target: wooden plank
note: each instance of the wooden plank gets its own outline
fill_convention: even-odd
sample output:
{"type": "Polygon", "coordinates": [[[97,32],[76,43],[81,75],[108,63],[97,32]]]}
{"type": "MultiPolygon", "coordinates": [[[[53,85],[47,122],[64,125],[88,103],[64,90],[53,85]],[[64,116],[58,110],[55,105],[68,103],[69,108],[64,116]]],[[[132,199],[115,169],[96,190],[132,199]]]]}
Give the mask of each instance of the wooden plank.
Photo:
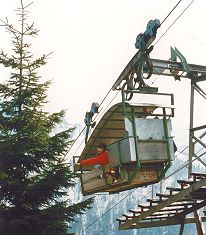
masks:
{"type": "MultiPolygon", "coordinates": [[[[174,211],[178,213],[181,211],[185,210],[187,207],[188,206],[177,206],[171,207],[173,206],[169,206],[165,208],[160,210],[161,211],[168,211],[173,212],[174,211]]],[[[190,204],[189,206],[191,206],[190,204]]]]}
{"type": "Polygon", "coordinates": [[[126,219],[133,218],[133,214],[123,214],[124,217],[126,217],[126,219]]]}
{"type": "Polygon", "coordinates": [[[147,201],[153,204],[154,203],[159,203],[163,201],[163,200],[167,200],[165,199],[154,198],[152,199],[147,199],[147,201]]]}
{"type": "Polygon", "coordinates": [[[105,190],[105,192],[109,192],[109,194],[119,193],[120,192],[132,189],[139,187],[145,186],[152,183],[157,183],[157,181],[151,182],[140,185],[141,184],[128,184],[127,180],[125,183],[120,186],[118,184],[118,187],[114,186],[116,187],[110,187],[109,189],[105,190]]]}
{"type": "Polygon", "coordinates": [[[178,192],[176,192],[172,194],[170,193],[156,193],[156,196],[159,196],[161,199],[162,197],[166,198],[171,197],[169,196],[174,195],[178,192]]]}
{"type": "MultiPolygon", "coordinates": [[[[82,166],[82,170],[85,171],[91,171],[92,170],[94,166],[82,166]]],[[[74,171],[76,172],[81,171],[81,166],[79,165],[74,165],[74,171]]]]}
{"type": "Polygon", "coordinates": [[[106,130],[103,128],[102,127],[100,134],[98,134],[99,130],[97,129],[95,129],[94,133],[95,134],[90,137],[93,138],[106,138],[104,139],[111,138],[115,138],[119,139],[124,137],[126,133],[125,129],[121,130],[116,130],[112,128],[110,129],[106,129],[106,130]]]}
{"type": "MultiPolygon", "coordinates": [[[[158,212],[155,212],[153,215],[156,213],[169,213],[174,212],[175,214],[184,210],[185,208],[185,206],[175,206],[177,207],[173,206],[175,207],[170,206],[172,207],[167,207],[158,212]]],[[[136,216],[134,215],[140,214],[142,213],[142,209],[130,209],[129,211],[133,213],[134,217],[136,216]]],[[[146,210],[146,208],[143,209],[146,210]]],[[[147,209],[148,211],[148,208],[147,209]]]]}
{"type": "MultiPolygon", "coordinates": [[[[172,207],[185,206],[183,207],[189,206],[195,204],[195,202],[193,201],[187,201],[183,200],[185,201],[177,202],[173,203],[167,206],[168,207],[172,207]]],[[[147,203],[145,203],[137,205],[142,208],[148,208],[152,207],[151,204],[147,203]]],[[[168,199],[164,200],[160,201],[162,202],[167,201],[168,199]]]]}
{"type": "Polygon", "coordinates": [[[193,180],[177,180],[177,183],[182,184],[182,183],[185,184],[191,185],[195,183],[193,180]]]}
{"type": "Polygon", "coordinates": [[[122,222],[126,220],[126,217],[124,216],[120,216],[122,217],[118,217],[117,220],[118,221],[122,222]]]}
{"type": "Polygon", "coordinates": [[[138,169],[138,172],[135,168],[133,169],[129,169],[128,173],[130,179],[130,175],[131,175],[136,172],[136,174],[131,183],[132,184],[136,184],[138,185],[157,180],[158,176],[158,170],[154,168],[142,168],[138,169]]]}
{"type": "Polygon", "coordinates": [[[183,189],[188,186],[190,186],[195,183],[194,182],[193,180],[177,180],[177,184],[178,182],[181,186],[181,189],[183,189]]]}
{"type": "Polygon", "coordinates": [[[171,219],[176,215],[173,211],[173,213],[167,214],[163,215],[165,214],[161,214],[157,215],[159,214],[152,215],[144,219],[143,221],[146,220],[162,220],[167,219],[171,219]]]}
{"type": "Polygon", "coordinates": [[[138,207],[143,208],[149,208],[153,206],[149,203],[150,204],[146,203],[141,203],[143,204],[138,204],[138,207]]]}
{"type": "Polygon", "coordinates": [[[167,190],[179,192],[183,189],[180,188],[176,188],[170,187],[166,187],[167,190]]]}
{"type": "Polygon", "coordinates": [[[206,173],[193,172],[192,175],[195,176],[199,177],[206,178],[206,173]]]}
{"type": "Polygon", "coordinates": [[[89,182],[87,181],[94,179],[92,178],[96,178],[96,177],[101,175],[103,174],[103,170],[100,168],[96,169],[94,169],[86,173],[82,174],[82,182],[84,183],[89,182]]]}
{"type": "MultiPolygon", "coordinates": [[[[168,212],[177,211],[183,210],[186,208],[183,206],[174,207],[170,206],[172,207],[167,207],[161,210],[160,211],[160,212],[164,212],[164,211],[168,212]]],[[[142,209],[130,209],[129,211],[133,213],[134,214],[138,214],[142,213],[142,209]]],[[[144,211],[149,209],[146,207],[142,208],[144,209],[144,211]]]]}
{"type": "Polygon", "coordinates": [[[143,211],[140,209],[130,209],[129,212],[132,212],[134,214],[139,214],[143,211]]]}
{"type": "Polygon", "coordinates": [[[113,121],[111,120],[104,125],[104,123],[102,123],[102,122],[97,125],[99,126],[94,129],[98,129],[98,130],[103,128],[106,129],[125,129],[125,126],[123,121],[113,121]]]}
{"type": "Polygon", "coordinates": [[[85,192],[95,190],[102,187],[106,186],[105,179],[103,178],[99,178],[101,179],[94,179],[87,183],[83,184],[83,187],[85,192]]]}
{"type": "MultiPolygon", "coordinates": [[[[162,215],[164,216],[165,215],[176,215],[176,211],[170,212],[172,211],[159,211],[161,212],[156,212],[152,215],[150,216],[152,217],[156,217],[157,216],[158,217],[162,215]]],[[[183,210],[183,209],[182,208],[182,210],[183,210]]],[[[148,218],[148,217],[147,216],[147,218],[148,218]]]]}

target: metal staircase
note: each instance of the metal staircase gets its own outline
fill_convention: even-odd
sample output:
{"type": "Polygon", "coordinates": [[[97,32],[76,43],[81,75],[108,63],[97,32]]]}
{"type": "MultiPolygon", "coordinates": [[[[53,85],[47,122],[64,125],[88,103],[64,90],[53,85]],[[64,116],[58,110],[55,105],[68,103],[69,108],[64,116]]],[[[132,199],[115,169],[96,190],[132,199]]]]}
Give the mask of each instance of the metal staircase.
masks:
{"type": "Polygon", "coordinates": [[[171,187],[167,187],[167,193],[157,193],[155,198],[151,199],[147,199],[147,203],[143,204],[139,204],[137,209],[130,209],[128,214],[125,214],[118,218],[120,230],[129,229],[134,229],[143,228],[164,226],[173,225],[181,225],[180,230],[180,234],[184,234],[183,233],[184,224],[191,223],[196,223],[198,235],[203,233],[200,221],[205,222],[206,220],[206,216],[199,217],[197,211],[199,209],[206,205],[206,174],[198,173],[192,173],[192,180],[178,180],[179,187],[175,188],[171,187]],[[187,217],[190,213],[194,213],[194,217],[187,217]]]}

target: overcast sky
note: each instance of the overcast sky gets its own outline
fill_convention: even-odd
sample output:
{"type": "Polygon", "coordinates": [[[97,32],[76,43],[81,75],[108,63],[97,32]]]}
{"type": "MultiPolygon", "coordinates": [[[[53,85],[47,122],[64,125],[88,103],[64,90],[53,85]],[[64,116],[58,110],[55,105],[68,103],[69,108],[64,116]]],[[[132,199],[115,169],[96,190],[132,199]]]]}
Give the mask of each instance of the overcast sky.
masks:
{"type": "MultiPolygon", "coordinates": [[[[30,9],[32,13],[31,18],[35,23],[36,27],[40,30],[39,37],[33,40],[33,45],[35,54],[40,55],[42,53],[54,52],[47,66],[41,70],[41,75],[46,79],[52,79],[53,83],[48,93],[50,102],[47,107],[51,111],[57,111],[63,109],[68,108],[66,117],[69,123],[83,123],[84,115],[93,101],[100,102],[112,85],[128,62],[136,52],[134,45],[137,34],[145,31],[146,25],[149,20],[157,18],[161,21],[168,13],[177,2],[177,0],[146,0],[142,1],[138,0],[57,0],[35,0],[30,9]]],[[[160,59],[170,59],[170,46],[176,46],[185,56],[190,63],[194,63],[206,65],[205,55],[206,51],[206,32],[204,29],[206,2],[205,0],[196,0],[165,36],[161,40],[156,46],[151,56],[160,59]]],[[[179,144],[187,144],[187,138],[185,134],[188,127],[188,122],[189,94],[190,90],[188,81],[175,82],[172,78],[158,78],[155,83],[155,86],[159,86],[161,92],[174,92],[176,104],[176,116],[173,125],[174,133],[179,144]]],[[[14,11],[19,4],[20,0],[8,0],[3,2],[0,9],[0,17],[3,18],[7,17],[15,22],[14,11]]],[[[157,39],[161,35],[186,6],[189,4],[190,0],[183,0],[181,4],[174,12],[158,31],[157,39]]],[[[4,29],[0,27],[1,48],[5,49],[9,49],[10,45],[8,35],[6,35],[4,29]]],[[[204,103],[200,100],[198,108],[195,110],[198,124],[202,124],[205,118],[202,111],[204,103]]],[[[1,66],[1,80],[5,78],[3,69],[1,66]]],[[[116,94],[113,92],[109,98],[116,94]]]]}

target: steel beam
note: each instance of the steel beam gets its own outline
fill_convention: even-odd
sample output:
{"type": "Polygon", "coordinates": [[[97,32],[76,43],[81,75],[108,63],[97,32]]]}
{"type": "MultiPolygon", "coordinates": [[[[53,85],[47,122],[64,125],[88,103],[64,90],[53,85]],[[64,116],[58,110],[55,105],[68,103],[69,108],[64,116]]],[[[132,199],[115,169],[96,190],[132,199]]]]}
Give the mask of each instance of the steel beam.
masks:
{"type": "MultiPolygon", "coordinates": [[[[143,221],[137,222],[137,223],[132,225],[129,229],[140,229],[145,228],[160,227],[165,226],[180,225],[181,223],[181,221],[180,220],[172,219],[164,219],[166,220],[162,220],[154,221],[155,220],[147,221],[143,221]]],[[[185,224],[195,223],[195,218],[191,217],[187,217],[189,218],[185,218],[185,224]]],[[[206,222],[206,217],[201,217],[201,221],[204,222],[206,222]]]]}
{"type": "Polygon", "coordinates": [[[206,148],[206,144],[205,144],[198,138],[194,136],[192,137],[201,145],[205,148],[206,148]]]}
{"type": "MultiPolygon", "coordinates": [[[[199,76],[196,78],[192,78],[190,73],[184,73],[184,69],[181,64],[180,62],[175,62],[167,60],[151,59],[153,66],[153,74],[158,75],[170,76],[174,76],[174,74],[170,71],[177,71],[181,73],[178,76],[186,78],[192,79],[193,82],[206,81],[206,75],[205,77],[206,71],[206,66],[190,64],[188,64],[190,72],[194,72],[198,73],[199,76]]],[[[127,80],[128,76],[131,72],[131,71],[135,69],[138,63],[140,58],[138,52],[137,52],[124,69],[112,87],[113,90],[119,89],[118,88],[123,80],[127,80]]]]}
{"type": "Polygon", "coordinates": [[[206,92],[205,94],[204,90],[202,90],[195,82],[194,86],[195,90],[205,99],[206,99],[206,92]]]}
{"type": "Polygon", "coordinates": [[[180,229],[179,235],[183,235],[184,231],[185,221],[185,217],[181,220],[180,229]]]}
{"type": "Polygon", "coordinates": [[[201,125],[203,126],[199,126],[191,129],[191,131],[196,131],[201,130],[206,128],[206,125],[201,125]]]}
{"type": "Polygon", "coordinates": [[[193,141],[194,131],[191,129],[193,129],[194,115],[194,86],[191,82],[191,86],[190,101],[190,119],[189,130],[190,128],[189,135],[189,156],[188,163],[189,161],[188,168],[188,178],[190,178],[192,173],[192,158],[194,154],[194,146],[193,141]]]}
{"type": "Polygon", "coordinates": [[[206,152],[204,152],[204,153],[199,156],[198,157],[195,153],[194,156],[195,158],[206,167],[206,164],[200,157],[206,154],[206,152]]]}
{"type": "Polygon", "coordinates": [[[203,233],[202,226],[200,221],[199,216],[197,211],[192,212],[194,213],[195,223],[196,223],[196,227],[198,234],[199,235],[205,235],[203,233]]]}
{"type": "Polygon", "coordinates": [[[195,82],[199,82],[204,81],[206,80],[206,74],[203,74],[199,76],[195,79],[195,82]]]}

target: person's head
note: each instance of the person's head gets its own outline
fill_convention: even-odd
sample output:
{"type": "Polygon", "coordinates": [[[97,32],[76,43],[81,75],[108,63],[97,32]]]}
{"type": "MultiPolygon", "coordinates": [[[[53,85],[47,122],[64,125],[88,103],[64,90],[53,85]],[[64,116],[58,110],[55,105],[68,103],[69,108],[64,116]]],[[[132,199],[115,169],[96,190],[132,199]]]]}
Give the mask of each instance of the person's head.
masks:
{"type": "Polygon", "coordinates": [[[99,143],[97,146],[97,153],[99,154],[105,151],[107,151],[107,145],[104,143],[99,143]]]}

